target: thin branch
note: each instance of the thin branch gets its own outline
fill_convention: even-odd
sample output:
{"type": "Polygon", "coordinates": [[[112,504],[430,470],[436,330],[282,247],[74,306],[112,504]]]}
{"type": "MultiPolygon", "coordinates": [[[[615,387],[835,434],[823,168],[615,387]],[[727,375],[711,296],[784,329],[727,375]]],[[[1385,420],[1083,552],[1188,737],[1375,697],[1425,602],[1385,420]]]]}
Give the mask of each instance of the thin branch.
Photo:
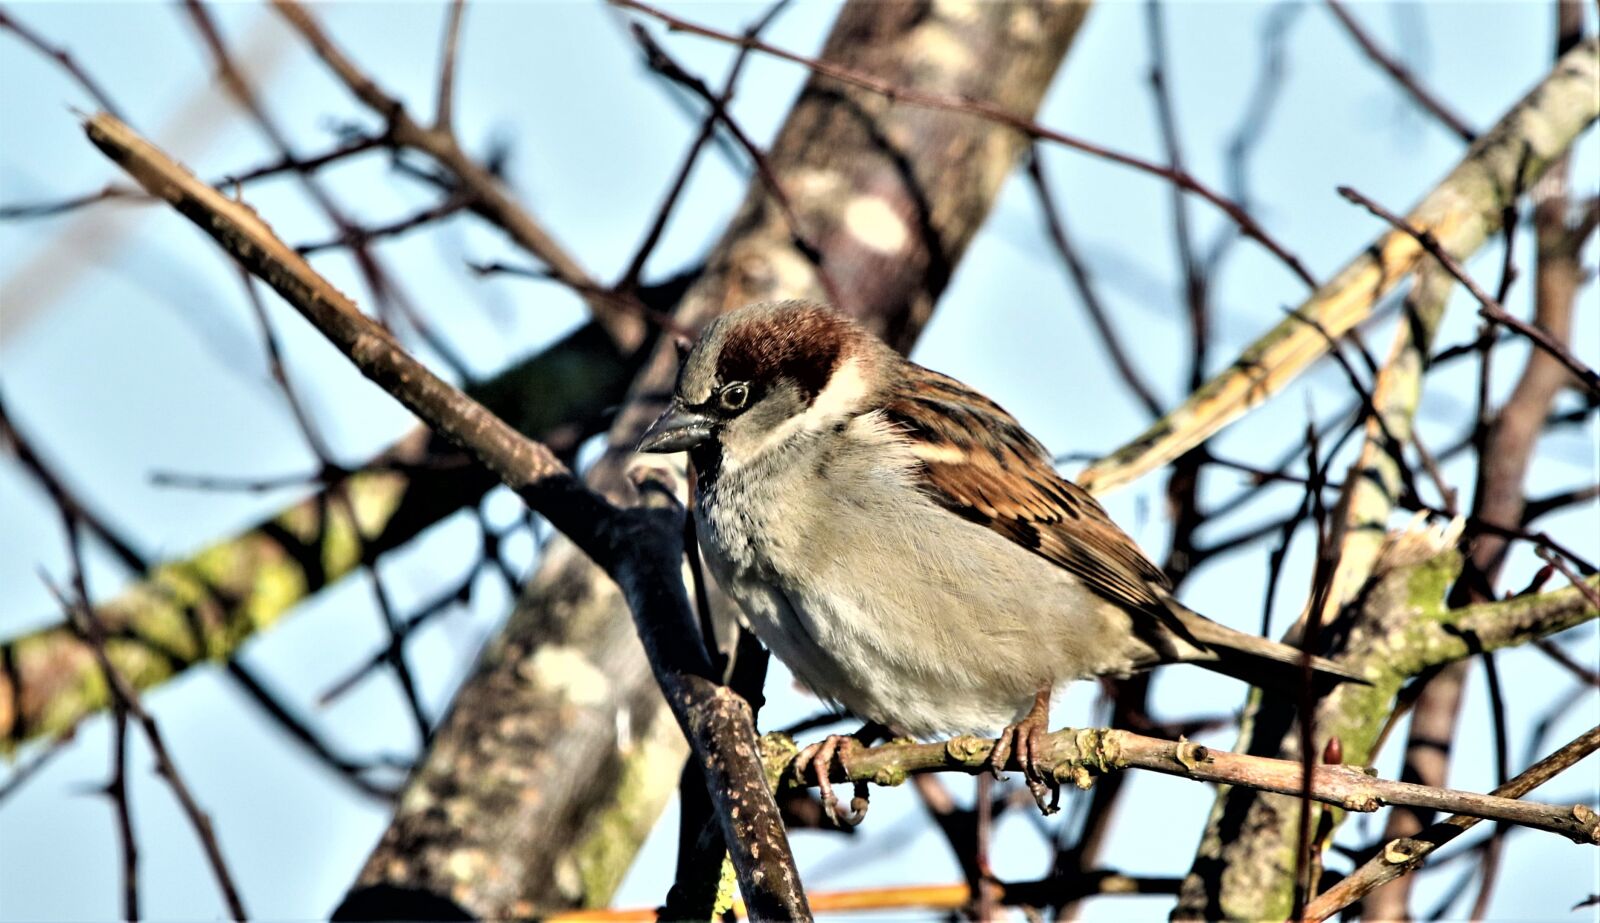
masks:
{"type": "Polygon", "coordinates": [[[89,95],[99,107],[121,119],[125,118],[102,86],[84,69],[80,66],[65,48],[53,45],[40,34],[16,19],[9,10],[0,6],[0,30],[9,30],[25,43],[41,54],[57,62],[89,95]]]}
{"type": "Polygon", "coordinates": [[[405,636],[405,624],[396,614],[375,562],[369,562],[369,574],[384,627],[391,641],[386,648],[385,661],[392,669],[399,683],[408,711],[416,728],[421,748],[425,750],[433,736],[433,727],[424,709],[416,683],[406,660],[403,642],[405,636]]]}
{"type": "MultiPolygon", "coordinates": [[[[221,175],[210,183],[215,189],[230,189],[255,180],[275,176],[286,172],[311,173],[329,165],[389,144],[383,135],[356,135],[322,154],[298,158],[284,154],[271,161],[240,172],[221,175]]],[[[137,187],[112,183],[95,192],[84,193],[69,197],[0,207],[0,221],[48,217],[72,211],[98,202],[125,199],[141,202],[156,201],[154,197],[137,187]]]]}
{"type": "Polygon", "coordinates": [[[1427,89],[1405,65],[1384,51],[1339,0],[1325,0],[1327,7],[1371,60],[1392,77],[1402,90],[1419,106],[1432,115],[1445,127],[1469,144],[1476,140],[1478,134],[1459,116],[1427,89]]]}
{"type": "Polygon", "coordinates": [[[1579,379],[1590,393],[1600,394],[1600,375],[1576,358],[1566,347],[1543,330],[1511,315],[1467,274],[1458,261],[1448,254],[1431,231],[1417,227],[1350,187],[1341,185],[1338,190],[1343,197],[1365,208],[1397,229],[1412,236],[1424,250],[1436,259],[1444,269],[1467,289],[1480,304],[1479,315],[1490,322],[1505,326],[1527,338],[1560,362],[1579,379]]]}
{"type": "Polygon", "coordinates": [[[325,240],[296,246],[296,250],[306,256],[330,249],[362,246],[380,240],[401,236],[411,231],[455,214],[471,206],[471,198],[458,191],[447,196],[437,203],[396,219],[390,222],[370,227],[353,227],[325,240]]]}
{"type": "Polygon", "coordinates": [[[451,607],[464,601],[472,583],[473,575],[469,575],[461,585],[448,589],[404,619],[399,632],[390,636],[389,643],[372,654],[321,693],[316,700],[319,706],[326,707],[342,697],[373,672],[390,662],[397,656],[395,648],[424,624],[449,611],[451,607]]]}
{"type": "Polygon", "coordinates": [[[157,772],[169,786],[200,843],[229,913],[235,921],[249,919],[209,817],[194,798],[171,756],[155,720],[143,707],[137,691],[110,659],[106,647],[106,635],[90,605],[82,568],[77,520],[64,507],[61,512],[73,561],[74,600],[68,598],[47,581],[48,588],[57,596],[69,620],[91,652],[109,689],[123,711],[134,718],[145,735],[156,764],[157,772]]]}
{"type": "Polygon", "coordinates": [[[1534,642],[1535,647],[1580,680],[1585,685],[1600,688],[1600,672],[1576,660],[1559,645],[1553,642],[1542,639],[1534,642]]]}
{"type": "Polygon", "coordinates": [[[457,56],[460,34],[465,8],[465,0],[451,0],[443,41],[437,95],[435,129],[444,132],[453,132],[453,118],[454,84],[457,67],[457,56]]]}
{"type": "Polygon", "coordinates": [[[1588,504],[1600,496],[1600,483],[1548,494],[1544,496],[1530,499],[1525,502],[1521,523],[1526,527],[1541,517],[1573,505],[1588,504]]]}
{"type": "MultiPolygon", "coordinates": [[[[393,788],[373,783],[364,775],[372,766],[359,764],[336,753],[303,721],[294,715],[273,691],[249,668],[237,656],[227,661],[228,674],[251,699],[286,733],[315,758],[364,794],[387,803],[393,803],[397,793],[393,788]]],[[[405,768],[402,763],[395,768],[405,768]]]]}
{"type": "Polygon", "coordinates": [[[318,428],[289,378],[283,355],[283,350],[269,316],[265,303],[255,285],[255,280],[242,267],[238,267],[239,275],[265,346],[270,374],[285,399],[302,438],[322,466],[319,479],[331,483],[340,479],[336,475],[344,470],[336,462],[329,444],[318,428]]]}
{"type": "Polygon", "coordinates": [[[112,801],[116,818],[120,850],[123,891],[122,918],[128,921],[137,921],[141,918],[138,880],[139,852],[132,820],[128,776],[128,715],[126,709],[119,704],[113,706],[112,773],[104,792],[112,801]]]}
{"type": "MultiPolygon", "coordinates": [[[[1390,841],[1369,860],[1308,905],[1302,917],[1303,921],[1321,921],[1349,906],[1380,885],[1416,870],[1432,852],[1478,823],[1482,818],[1475,815],[1459,813],[1445,821],[1435,824],[1413,837],[1390,841]]],[[[1600,748],[1600,727],[1595,727],[1495,790],[1492,797],[1515,799],[1538,787],[1559,773],[1600,748]]],[[[1580,804],[1572,809],[1573,817],[1586,816],[1593,822],[1596,813],[1580,804]]]]}
{"type": "MultiPolygon", "coordinates": [[[[1502,115],[1492,131],[1465,153],[1448,175],[1431,189],[1410,213],[1408,220],[1435,233],[1454,253],[1469,254],[1482,245],[1516,190],[1540,179],[1600,113],[1600,99],[1592,90],[1600,68],[1600,40],[1589,39],[1571,49],[1535,88],[1502,115]]],[[[1078,474],[1079,485],[1102,494],[1168,463],[1275,395],[1325,353],[1316,333],[1291,329],[1300,322],[1290,319],[1264,333],[1182,403],[1111,454],[1078,474]]],[[[1337,337],[1376,314],[1382,298],[1410,274],[1428,255],[1410,235],[1390,228],[1365,247],[1298,308],[1302,316],[1315,318],[1337,337]]]]}
{"type": "Polygon", "coordinates": [[[1027,171],[1036,193],[1049,237],[1113,365],[1128,388],[1154,418],[1162,414],[1161,404],[1130,358],[1101,300],[1085,265],[1068,236],[1037,149],[1033,149],[1027,160],[1027,171]]]}
{"type": "Polygon", "coordinates": [[[13,762],[3,783],[0,783],[0,805],[17,792],[31,779],[39,773],[72,744],[75,738],[70,734],[53,738],[35,755],[19,764],[13,762]]]}
{"type": "MultiPolygon", "coordinates": [[[[1578,574],[1574,573],[1564,560],[1550,549],[1541,547],[1535,549],[1536,554],[1560,571],[1571,582],[1572,586],[1583,593],[1591,605],[1600,607],[1600,592],[1592,585],[1592,581],[1584,581],[1578,574]]],[[[1594,572],[1591,566],[1590,573],[1594,572]]]]}
{"type": "Polygon", "coordinates": [[[472,199],[472,210],[501,229],[519,246],[548,266],[556,279],[577,291],[622,353],[631,353],[645,338],[640,312],[629,307],[636,299],[616,296],[597,283],[531,214],[514,201],[495,174],[467,155],[452,132],[420,126],[407,112],[401,100],[388,94],[335,44],[306,8],[292,0],[274,0],[274,7],[305,40],[312,50],[355,97],[387,123],[386,135],[393,146],[420,151],[449,173],[452,184],[472,199]],[[607,292],[609,297],[596,297],[595,292],[607,292]]]}
{"type": "MultiPolygon", "coordinates": [[[[430,348],[462,378],[468,378],[468,366],[453,347],[437,334],[375,255],[359,240],[359,227],[315,175],[296,168],[294,175],[302,189],[337,229],[341,237],[353,240],[352,253],[365,284],[376,304],[380,317],[387,318],[397,311],[430,348]]],[[[183,0],[184,5],[212,58],[219,78],[235,100],[249,115],[269,142],[286,161],[299,162],[287,132],[273,116],[233,57],[206,6],[201,0],[183,0]]]]}
{"type": "MultiPolygon", "coordinates": [[[[655,217],[615,287],[620,291],[631,291],[637,287],[646,263],[655,249],[699,159],[701,153],[714,136],[718,116],[716,108],[710,108],[703,117],[697,135],[684,156],[665,198],[657,209],[655,217]]],[[[723,111],[731,103],[738,80],[748,58],[749,46],[740,46],[717,97],[723,111]]],[[[778,0],[744,32],[747,38],[757,38],[789,4],[791,0],[778,0]]]]}
{"type": "MultiPolygon", "coordinates": [[[[1109,728],[1066,728],[1047,735],[1038,765],[1060,782],[1091,786],[1095,775],[1126,768],[1135,768],[1192,779],[1308,798],[1351,811],[1373,812],[1387,805],[1405,805],[1443,810],[1544,830],[1584,844],[1600,844],[1600,816],[1585,807],[1535,804],[1500,795],[1487,795],[1376,778],[1357,766],[1316,765],[1307,780],[1300,761],[1246,755],[1215,749],[1187,741],[1166,741],[1109,728]]],[[[848,771],[835,762],[829,776],[834,783],[862,781],[894,785],[913,773],[948,772],[976,774],[990,770],[987,763],[994,741],[970,736],[934,743],[893,743],[852,751],[848,771]]],[[[811,766],[795,760],[793,751],[778,754],[772,767],[785,786],[810,786],[816,783],[811,766]]],[[[1005,768],[1020,771],[1014,759],[1005,768]]]]}
{"type": "Polygon", "coordinates": [[[12,420],[4,400],[0,398],[0,444],[13,453],[17,460],[70,515],[106,545],[119,562],[133,573],[145,573],[150,567],[149,562],[134,548],[130,542],[90,509],[76,493],[58,477],[12,420]]]}
{"type": "Polygon", "coordinates": [[[836,309],[847,310],[848,302],[826,266],[824,252],[807,234],[790,198],[764,152],[742,129],[727,110],[725,102],[707,86],[703,80],[683,69],[649,34],[640,24],[635,23],[630,32],[645,51],[650,68],[667,78],[685,87],[706,102],[714,115],[730,133],[751,160],[766,189],[783,216],[797,249],[810,262],[829,301],[836,309]]]}
{"type": "Polygon", "coordinates": [[[1161,178],[1212,203],[1240,227],[1241,231],[1267,248],[1308,286],[1315,288],[1318,283],[1297,257],[1270,235],[1236,203],[1188,174],[1051,129],[985,100],[941,95],[909,88],[854,69],[775,47],[758,39],[728,33],[685,20],[638,0],[610,0],[613,4],[650,16],[666,24],[670,30],[685,32],[758,51],[800,65],[815,73],[876,93],[898,103],[971,115],[1018,130],[1030,138],[1051,141],[1161,178]]]}

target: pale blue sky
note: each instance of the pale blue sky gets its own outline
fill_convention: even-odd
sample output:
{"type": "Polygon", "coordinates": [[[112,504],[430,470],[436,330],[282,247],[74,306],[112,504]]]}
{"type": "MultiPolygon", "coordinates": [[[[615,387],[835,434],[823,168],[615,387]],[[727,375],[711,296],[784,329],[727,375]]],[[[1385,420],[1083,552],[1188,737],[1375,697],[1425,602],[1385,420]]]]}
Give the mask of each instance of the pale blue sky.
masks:
{"type": "MultiPolygon", "coordinates": [[[[0,384],[10,409],[44,453],[150,556],[177,556],[282,506],[296,491],[237,497],[151,486],[152,470],[274,476],[311,463],[270,379],[234,272],[187,223],[164,209],[114,204],[68,218],[0,225],[0,384]]],[[[694,127],[641,67],[617,16],[595,2],[471,4],[463,35],[456,122],[472,150],[506,138],[517,192],[599,278],[612,278],[631,254],[694,127]]],[[[185,774],[215,821],[252,913],[261,919],[314,919],[330,911],[386,823],[386,812],[302,756],[218,671],[205,669],[147,697],[185,774]]],[[[1347,183],[1400,210],[1418,198],[1460,156],[1460,142],[1406,104],[1318,5],[1292,17],[1280,106],[1253,160],[1260,221],[1324,276],[1376,235],[1378,223],[1332,191],[1347,183]]],[[[1105,452],[1141,430],[1146,418],[1115,381],[1043,235],[1031,191],[1013,180],[969,252],[915,355],[993,395],[1057,452],[1105,452]]],[[[12,3],[9,10],[71,51],[103,81],[135,124],[209,176],[272,158],[256,131],[227,107],[182,11],[153,3],[12,3]]],[[[110,809],[89,791],[108,774],[108,722],[91,719],[60,758],[0,808],[0,921],[108,919],[118,913],[118,862],[110,809]]],[[[1048,168],[1115,320],[1165,402],[1181,396],[1186,335],[1172,255],[1168,189],[1147,177],[1064,150],[1048,151],[1048,168]]],[[[467,277],[462,260],[522,259],[493,232],[466,218],[380,246],[418,303],[480,374],[539,348],[582,318],[582,304],[555,286],[467,277]]],[[[417,743],[391,677],[378,674],[331,707],[317,707],[319,692],[384,642],[368,582],[355,578],[324,594],[246,648],[245,659],[349,755],[411,754],[417,743]]],[[[1547,3],[1360,5],[1355,12],[1475,126],[1485,127],[1547,70],[1553,22],[1547,3]]],[[[1222,186],[1222,151],[1258,74],[1260,32],[1275,8],[1253,3],[1181,2],[1169,7],[1170,78],[1192,171],[1222,186]]],[[[75,85],[9,35],[0,35],[0,201],[9,203],[94,189],[117,174],[83,139],[67,107],[90,105],[75,85]]],[[[1158,159],[1142,4],[1107,3],[1093,11],[1044,107],[1040,120],[1099,142],[1158,159]]],[[[909,791],[883,791],[854,841],[804,831],[793,838],[808,885],[818,889],[960,878],[947,848],[909,791]]],[[[264,8],[243,3],[215,9],[227,37],[264,71],[267,101],[304,151],[328,147],[335,119],[374,123],[264,8]]],[[[356,3],[320,8],[327,28],[379,80],[419,112],[431,112],[442,3],[356,3]]],[[[272,305],[292,372],[342,457],[356,461],[404,429],[408,418],[278,303],[272,305]]],[[[134,804],[146,914],[159,919],[212,919],[222,910],[196,846],[141,745],[135,752],[134,804]]],[[[66,573],[60,531],[46,499],[14,464],[0,465],[0,637],[56,619],[36,572],[66,573]]],[[[1134,874],[1184,871],[1212,799],[1197,784],[1145,774],[1134,777],[1104,862],[1134,874]]],[[[1492,911],[1498,917],[1569,919],[1568,907],[1600,886],[1595,851],[1528,832],[1513,839],[1492,911]]],[[[1243,243],[1217,285],[1217,368],[1303,295],[1302,285],[1261,249],[1243,243]]],[[[434,715],[506,608],[506,593],[487,578],[472,609],[432,623],[409,651],[434,715]]],[[[650,268],[664,275],[702,255],[743,193],[742,173],[710,155],[650,268]]],[[[384,563],[384,576],[403,610],[470,567],[477,526],[463,514],[384,563]]],[[[1302,424],[1308,400],[1324,414],[1346,403],[1338,372],[1325,367],[1221,439],[1228,454],[1266,462],[1302,424]]],[[[1242,629],[1259,624],[1266,546],[1200,572],[1184,589],[1189,604],[1242,629]]],[[[389,173],[380,154],[330,172],[329,184],[357,216],[382,221],[431,201],[429,191],[389,173]]],[[[1532,717],[1571,682],[1535,653],[1503,656],[1514,760],[1521,761],[1532,717]]],[[[804,74],[792,64],[752,58],[734,110],[755,138],[771,138],[804,74]]],[[[1157,714],[1172,717],[1234,708],[1243,687],[1188,668],[1165,671],[1154,687],[1157,714]]],[[[1596,480],[1594,422],[1545,441],[1532,473],[1535,493],[1596,480]]],[[[1451,784],[1483,791],[1494,784],[1480,671],[1472,671],[1451,784]]],[[[330,230],[288,180],[251,185],[246,196],[292,243],[325,238],[330,230]]],[[[1454,437],[1471,401],[1473,374],[1465,363],[1429,381],[1421,430],[1432,446],[1454,437]]],[[[1164,550],[1162,478],[1154,475],[1109,498],[1111,512],[1156,556],[1164,550]]],[[[1041,875],[1048,857],[1031,819],[1015,814],[999,824],[995,865],[1003,878],[1041,875]]],[[[623,904],[655,904],[670,878],[672,810],[617,899],[623,904]]],[[[818,48],[836,6],[799,2],[768,33],[774,44],[809,52],[818,48]]],[[[1600,551],[1594,506],[1549,518],[1544,527],[1594,559],[1600,551]]],[[[691,69],[719,78],[730,50],[689,36],[668,36],[669,47],[691,69]]],[[[1280,626],[1302,602],[1311,543],[1298,543],[1276,608],[1280,626]]],[[[736,30],[759,8],[734,3],[674,5],[685,16],[736,30]]],[[[776,672],[766,727],[808,714],[814,706],[776,672]]],[[[1547,800],[1595,800],[1595,759],[1540,792],[1547,800]]],[[[1579,308],[1577,351],[1600,361],[1600,314],[1592,285],[1579,308]]],[[[1122,898],[1090,906],[1094,918],[1163,915],[1167,900],[1122,898]]],[[[348,293],[363,292],[349,259],[331,253],[313,261],[348,293]]],[[[1592,697],[1551,732],[1557,744],[1600,721],[1592,697]]],[[[1598,172],[1592,135],[1577,158],[1576,188],[1593,193],[1598,172]]],[[[1476,321],[1458,298],[1439,342],[1469,338],[1476,321]]],[[[1090,722],[1088,686],[1071,690],[1058,722],[1090,722]]],[[[112,594],[123,576],[96,554],[95,593],[112,594]]],[[[1600,649],[1592,626],[1567,645],[1591,663],[1600,649]]],[[[1518,586],[1538,563],[1519,551],[1505,581],[1518,586]]],[[[1198,202],[1191,209],[1205,240],[1222,218],[1198,202]]],[[[1502,393],[1522,361],[1514,347],[1497,368],[1502,393]]],[[[1470,267],[1493,279],[1499,252],[1491,245],[1470,267]]],[[[1378,828],[1349,824],[1342,842],[1365,842],[1378,828]]],[[[525,535],[511,552],[525,567],[535,556],[525,535]]],[[[502,524],[515,513],[504,496],[489,511],[502,524]]],[[[1378,324],[1366,339],[1385,350],[1390,328],[1378,324]]],[[[1527,286],[1519,285],[1510,306],[1526,312],[1527,286]]],[[[1470,468],[1457,463],[1446,473],[1468,485],[1470,468]]],[[[1426,908],[1449,874],[1421,891],[1426,908]]],[[[1211,491],[1238,484],[1219,472],[1211,491]]],[[[1396,772],[1394,747],[1379,768],[1396,772]]]]}

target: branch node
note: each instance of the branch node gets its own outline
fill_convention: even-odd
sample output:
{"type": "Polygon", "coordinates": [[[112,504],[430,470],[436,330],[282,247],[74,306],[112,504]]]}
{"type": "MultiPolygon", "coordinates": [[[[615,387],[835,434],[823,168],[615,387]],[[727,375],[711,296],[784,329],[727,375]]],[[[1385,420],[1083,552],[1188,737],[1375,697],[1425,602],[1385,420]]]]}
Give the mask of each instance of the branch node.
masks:
{"type": "Polygon", "coordinates": [[[1174,753],[1175,759],[1187,769],[1193,770],[1211,759],[1208,749],[1204,746],[1197,744],[1184,738],[1180,738],[1174,753]]]}
{"type": "Polygon", "coordinates": [[[986,754],[992,749],[993,741],[969,735],[960,735],[949,740],[945,746],[946,753],[951,760],[958,764],[965,765],[974,762],[986,754]]]}

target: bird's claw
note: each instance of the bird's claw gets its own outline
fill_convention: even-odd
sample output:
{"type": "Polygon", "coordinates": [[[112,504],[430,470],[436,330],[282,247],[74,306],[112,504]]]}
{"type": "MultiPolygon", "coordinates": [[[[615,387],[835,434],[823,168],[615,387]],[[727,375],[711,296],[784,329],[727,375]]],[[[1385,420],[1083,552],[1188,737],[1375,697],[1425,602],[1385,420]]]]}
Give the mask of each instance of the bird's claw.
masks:
{"type": "Polygon", "coordinates": [[[1004,729],[996,741],[989,758],[989,769],[996,779],[1004,779],[1003,770],[1014,754],[1016,762],[1023,772],[1026,784],[1042,813],[1047,816],[1059,811],[1060,787],[1053,773],[1046,771],[1038,764],[1046,748],[1047,716],[1031,711],[1028,716],[1004,729]]]}
{"type": "Polygon", "coordinates": [[[843,829],[858,826],[865,818],[869,807],[868,786],[864,780],[852,783],[854,790],[847,813],[839,811],[839,800],[833,789],[830,777],[832,766],[835,762],[848,775],[847,753],[859,742],[854,736],[830,735],[822,741],[809,745],[798,754],[794,764],[799,774],[808,766],[816,778],[824,813],[835,826],[843,829]]]}

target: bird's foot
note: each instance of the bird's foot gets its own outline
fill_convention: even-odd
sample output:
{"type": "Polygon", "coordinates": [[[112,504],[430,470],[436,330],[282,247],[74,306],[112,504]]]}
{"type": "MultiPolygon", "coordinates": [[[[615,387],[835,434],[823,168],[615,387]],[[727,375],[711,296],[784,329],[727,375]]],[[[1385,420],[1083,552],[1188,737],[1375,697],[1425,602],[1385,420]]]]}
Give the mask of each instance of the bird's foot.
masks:
{"type": "Polygon", "coordinates": [[[1053,774],[1038,765],[1047,747],[1049,702],[1051,689],[1046,685],[1040,689],[1030,710],[1021,720],[1006,727],[997,739],[989,759],[989,768],[996,779],[1002,779],[1005,766],[1013,757],[1023,772],[1027,786],[1042,813],[1047,816],[1059,811],[1060,787],[1053,774]]]}
{"type": "Polygon", "coordinates": [[[868,786],[865,781],[856,781],[848,813],[840,813],[839,800],[833,790],[830,774],[834,763],[848,776],[849,772],[847,761],[849,751],[860,743],[858,736],[830,735],[822,741],[809,745],[798,754],[794,763],[797,774],[803,773],[805,767],[810,767],[816,779],[825,815],[836,827],[853,828],[864,820],[869,807],[868,786]]]}

